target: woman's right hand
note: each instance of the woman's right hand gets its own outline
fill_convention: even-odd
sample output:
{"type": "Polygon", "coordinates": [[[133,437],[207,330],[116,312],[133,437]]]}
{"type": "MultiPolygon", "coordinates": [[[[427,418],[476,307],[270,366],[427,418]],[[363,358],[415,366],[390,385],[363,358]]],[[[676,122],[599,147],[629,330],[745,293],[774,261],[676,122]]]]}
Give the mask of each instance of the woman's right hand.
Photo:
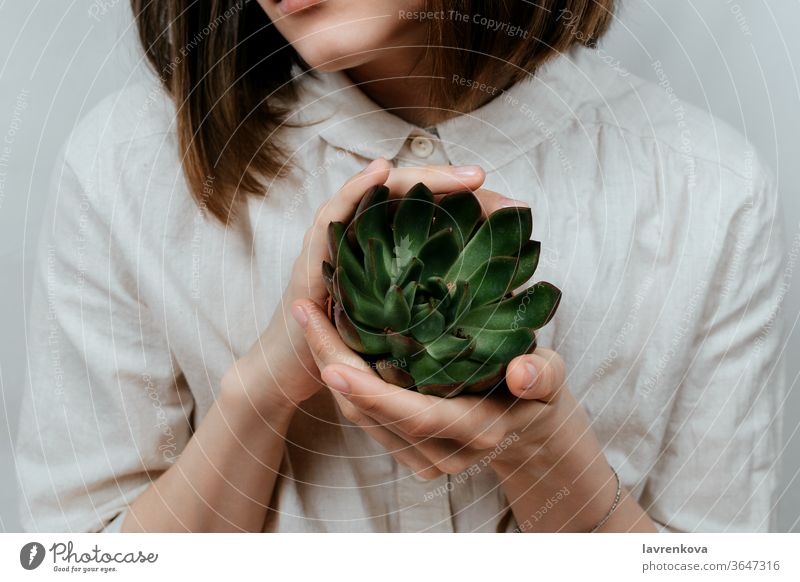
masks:
{"type": "Polygon", "coordinates": [[[347,181],[337,193],[318,209],[312,224],[305,234],[302,251],[292,267],[290,279],[280,305],[276,309],[267,328],[247,353],[226,372],[221,385],[223,397],[263,411],[281,408],[291,413],[299,403],[309,398],[323,386],[319,373],[304,336],[304,331],[290,314],[291,305],[296,299],[310,298],[321,306],[328,295],[321,272],[322,261],[328,259],[327,228],[330,222],[337,221],[348,222],[353,216],[364,193],[373,186],[384,184],[394,193],[404,193],[416,183],[423,182],[437,195],[464,190],[477,190],[483,183],[485,175],[479,166],[430,166],[393,168],[386,159],[379,158],[347,181]]]}

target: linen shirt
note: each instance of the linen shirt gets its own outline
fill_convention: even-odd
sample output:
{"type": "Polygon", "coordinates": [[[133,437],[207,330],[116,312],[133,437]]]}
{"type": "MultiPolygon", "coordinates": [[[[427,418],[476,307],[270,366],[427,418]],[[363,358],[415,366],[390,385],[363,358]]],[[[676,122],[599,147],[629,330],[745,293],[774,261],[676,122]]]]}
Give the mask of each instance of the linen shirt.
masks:
{"type": "MultiPolygon", "coordinates": [[[[218,394],[221,376],[258,338],[277,307],[313,212],[351,176],[380,155],[397,165],[480,164],[487,172],[485,187],[531,204],[535,239],[542,241],[542,258],[534,280],[548,280],[564,291],[555,319],[538,333],[538,344],[558,351],[566,362],[568,386],[590,416],[591,427],[623,483],[663,531],[757,531],[772,528],[784,380],[778,357],[782,347],[780,304],[784,293],[783,246],[774,181],[748,143],[727,125],[677,99],[666,76],[657,84],[646,82],[582,48],[560,56],[476,110],[422,130],[374,104],[341,72],[302,77],[300,98],[279,137],[293,167],[287,176],[266,183],[266,196],[248,198],[238,226],[226,228],[206,217],[185,186],[174,126],[175,107],[154,81],[130,86],[104,100],[72,131],[54,173],[29,314],[29,375],[16,447],[23,525],[29,531],[118,531],[129,504],[177,459],[218,394]]],[[[431,481],[420,481],[339,412],[326,389],[303,405],[293,419],[264,531],[511,531],[516,524],[491,464],[431,481]]]]}

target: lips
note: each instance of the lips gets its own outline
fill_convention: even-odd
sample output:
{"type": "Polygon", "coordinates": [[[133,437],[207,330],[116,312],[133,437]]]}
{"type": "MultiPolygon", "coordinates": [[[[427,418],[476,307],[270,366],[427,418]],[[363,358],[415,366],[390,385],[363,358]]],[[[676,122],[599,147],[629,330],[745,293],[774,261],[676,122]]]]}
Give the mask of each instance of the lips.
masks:
{"type": "Polygon", "coordinates": [[[286,15],[295,13],[319,4],[320,4],[326,0],[277,0],[276,4],[281,11],[286,15]]]}

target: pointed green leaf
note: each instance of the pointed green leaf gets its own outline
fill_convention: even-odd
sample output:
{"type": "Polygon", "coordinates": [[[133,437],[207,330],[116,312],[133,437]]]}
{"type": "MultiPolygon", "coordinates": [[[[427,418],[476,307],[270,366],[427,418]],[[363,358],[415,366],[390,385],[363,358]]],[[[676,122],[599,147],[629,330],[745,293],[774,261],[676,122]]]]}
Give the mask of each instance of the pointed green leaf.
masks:
{"type": "Polygon", "coordinates": [[[457,360],[462,360],[470,357],[474,351],[475,347],[474,340],[459,337],[449,334],[443,334],[425,346],[429,355],[440,362],[446,363],[457,360]]]}
{"type": "Polygon", "coordinates": [[[458,322],[458,326],[492,329],[515,329],[519,327],[529,328],[535,330],[541,328],[551,319],[559,304],[561,293],[559,289],[547,282],[540,282],[510,298],[495,304],[486,305],[470,311],[462,316],[458,322]]]}
{"type": "Polygon", "coordinates": [[[409,363],[408,370],[414,378],[416,387],[418,391],[424,394],[432,394],[441,395],[442,391],[449,393],[459,387],[459,383],[446,373],[441,363],[430,356],[426,354],[425,355],[409,363]]]}
{"type": "Polygon", "coordinates": [[[405,267],[402,273],[396,278],[396,284],[402,287],[413,281],[418,281],[421,273],[424,267],[423,263],[417,257],[412,257],[412,258],[405,267]]]}
{"type": "Polygon", "coordinates": [[[449,290],[444,280],[440,277],[431,277],[426,279],[424,285],[425,290],[438,300],[441,300],[449,294],[449,290]]]}
{"type": "Polygon", "coordinates": [[[541,243],[539,241],[529,240],[524,244],[519,256],[519,262],[514,277],[510,286],[512,290],[516,289],[530,280],[534,273],[538,265],[540,254],[541,243]]]}
{"type": "Polygon", "coordinates": [[[384,243],[377,239],[369,239],[365,257],[366,277],[366,281],[362,289],[371,291],[375,297],[382,300],[391,284],[391,280],[386,262],[387,252],[384,243]]]}
{"type": "Polygon", "coordinates": [[[395,358],[400,359],[407,358],[412,361],[425,355],[425,350],[424,346],[411,337],[398,333],[389,332],[386,336],[392,354],[395,358]]]}
{"type": "MultiPolygon", "coordinates": [[[[500,386],[505,384],[505,378],[506,364],[482,364],[480,368],[470,376],[470,380],[463,387],[462,393],[466,394],[473,393],[478,393],[490,391],[500,386]]],[[[460,361],[455,364],[461,364],[460,361]]]]}
{"type": "Polygon", "coordinates": [[[343,267],[352,281],[361,289],[366,289],[367,281],[364,271],[360,262],[356,257],[346,237],[346,226],[340,222],[330,222],[328,229],[328,244],[330,257],[334,265],[343,267]]]}
{"type": "Polygon", "coordinates": [[[352,321],[338,302],[334,308],[334,319],[335,325],[340,336],[346,345],[352,349],[362,354],[377,355],[389,353],[390,349],[385,333],[378,330],[371,330],[357,324],[352,321]]]}
{"type": "Polygon", "coordinates": [[[499,209],[491,214],[478,229],[475,235],[467,244],[445,277],[446,281],[467,280],[483,264],[491,257],[510,256],[517,256],[523,248],[524,243],[530,239],[532,227],[532,216],[529,208],[517,207],[499,209]]]}
{"type": "Polygon", "coordinates": [[[400,333],[406,332],[411,320],[411,311],[401,288],[397,286],[393,286],[386,292],[384,304],[384,318],[390,330],[400,333]]]}
{"type": "Polygon", "coordinates": [[[423,343],[431,341],[443,333],[445,321],[443,316],[436,308],[429,304],[423,304],[415,307],[412,314],[412,318],[410,330],[413,337],[423,343]]]}
{"type": "Polygon", "coordinates": [[[368,295],[364,294],[357,289],[349,278],[346,272],[340,267],[334,272],[332,284],[335,299],[342,304],[351,319],[355,322],[377,328],[382,328],[386,325],[384,319],[383,306],[368,295]]]}
{"type": "Polygon", "coordinates": [[[511,291],[511,282],[517,267],[517,259],[512,257],[493,257],[487,261],[475,271],[468,281],[472,292],[472,306],[477,307],[498,300],[511,291]]]}
{"type": "Polygon", "coordinates": [[[375,366],[378,373],[384,381],[405,388],[410,388],[414,386],[414,377],[406,371],[402,365],[405,361],[400,361],[393,359],[381,360],[377,362],[375,366]]]}
{"type": "Polygon", "coordinates": [[[447,321],[452,322],[457,322],[461,317],[465,313],[471,308],[472,300],[470,285],[468,281],[458,281],[451,291],[451,298],[448,306],[447,321]]]}
{"type": "Polygon", "coordinates": [[[411,256],[417,256],[421,248],[428,238],[432,220],[434,208],[433,196],[430,190],[422,183],[418,183],[410,189],[400,201],[395,214],[393,223],[395,256],[410,251],[411,256]]]}
{"type": "Polygon", "coordinates": [[[434,223],[431,230],[431,234],[450,228],[454,232],[454,237],[459,249],[463,249],[481,216],[481,209],[480,204],[472,192],[466,191],[447,195],[440,201],[435,213],[434,223]]]}
{"type": "Polygon", "coordinates": [[[460,249],[452,230],[448,228],[449,229],[441,230],[429,238],[420,249],[418,257],[424,263],[424,268],[420,277],[423,281],[431,277],[443,277],[459,256],[460,249]]]}
{"type": "Polygon", "coordinates": [[[506,363],[515,357],[528,352],[535,344],[535,335],[533,330],[526,328],[520,328],[512,330],[493,330],[463,327],[460,331],[476,340],[475,349],[471,359],[494,363],[506,363]]]}
{"type": "Polygon", "coordinates": [[[387,214],[389,191],[385,186],[379,185],[371,188],[366,192],[357,209],[353,220],[357,240],[362,251],[366,256],[370,239],[377,239],[384,243],[387,253],[393,245],[391,234],[388,227],[387,214]]]}
{"type": "Polygon", "coordinates": [[[447,373],[455,380],[466,384],[465,391],[478,388],[485,387],[485,383],[487,379],[500,379],[504,378],[505,368],[505,363],[494,364],[471,360],[463,360],[449,364],[446,368],[447,373]]]}
{"type": "Polygon", "coordinates": [[[413,306],[416,295],[416,292],[419,286],[418,281],[411,281],[403,287],[403,293],[405,297],[406,302],[409,306],[413,306]]]}

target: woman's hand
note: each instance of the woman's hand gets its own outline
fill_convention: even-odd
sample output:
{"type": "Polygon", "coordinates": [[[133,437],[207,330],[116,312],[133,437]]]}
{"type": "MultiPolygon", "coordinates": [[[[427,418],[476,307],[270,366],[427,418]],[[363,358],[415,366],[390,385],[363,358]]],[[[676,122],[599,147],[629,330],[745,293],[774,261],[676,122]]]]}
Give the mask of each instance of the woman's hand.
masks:
{"type": "MultiPolygon", "coordinates": [[[[306,339],[326,385],[331,388],[344,416],[361,427],[393,455],[397,461],[425,478],[434,478],[444,473],[459,474],[491,467],[499,478],[522,531],[587,531],[602,520],[615,501],[617,481],[594,435],[587,414],[565,386],[565,369],[562,359],[552,350],[540,349],[512,360],[506,371],[507,394],[495,390],[491,395],[463,395],[450,399],[421,394],[386,383],[365,361],[342,342],[336,330],[317,304],[309,300],[299,300],[293,305],[292,313],[305,329],[306,339]],[[558,505],[541,512],[543,503],[556,496],[558,505]]],[[[654,531],[653,523],[625,490],[614,519],[607,522],[608,531],[654,531]]]]}
{"type": "Polygon", "coordinates": [[[342,342],[336,330],[318,305],[308,299],[294,303],[293,314],[305,327],[307,340],[313,356],[322,372],[322,380],[332,389],[344,416],[361,427],[393,454],[398,461],[423,477],[434,478],[444,473],[457,474],[474,465],[504,441],[509,445],[500,453],[491,454],[493,460],[516,466],[526,462],[536,448],[541,446],[553,432],[563,414],[562,408],[570,408],[575,401],[563,395],[564,366],[559,356],[550,350],[538,349],[533,353],[517,357],[507,367],[506,382],[511,393],[486,395],[462,395],[450,400],[426,395],[385,383],[365,361],[342,342]]]}
{"type": "Polygon", "coordinates": [[[309,298],[321,304],[327,295],[320,265],[328,257],[327,228],[331,221],[350,221],[365,191],[374,186],[384,184],[394,193],[403,193],[419,182],[423,182],[437,195],[466,189],[475,190],[482,185],[485,175],[479,166],[436,166],[393,168],[388,161],[379,158],[345,183],[343,187],[317,211],[313,223],[306,232],[299,257],[295,260],[284,296],[265,331],[248,352],[229,369],[222,381],[222,394],[229,400],[240,401],[259,410],[281,408],[293,411],[297,404],[312,396],[321,386],[317,368],[305,342],[302,330],[289,315],[289,306],[298,298],[309,298]]]}

